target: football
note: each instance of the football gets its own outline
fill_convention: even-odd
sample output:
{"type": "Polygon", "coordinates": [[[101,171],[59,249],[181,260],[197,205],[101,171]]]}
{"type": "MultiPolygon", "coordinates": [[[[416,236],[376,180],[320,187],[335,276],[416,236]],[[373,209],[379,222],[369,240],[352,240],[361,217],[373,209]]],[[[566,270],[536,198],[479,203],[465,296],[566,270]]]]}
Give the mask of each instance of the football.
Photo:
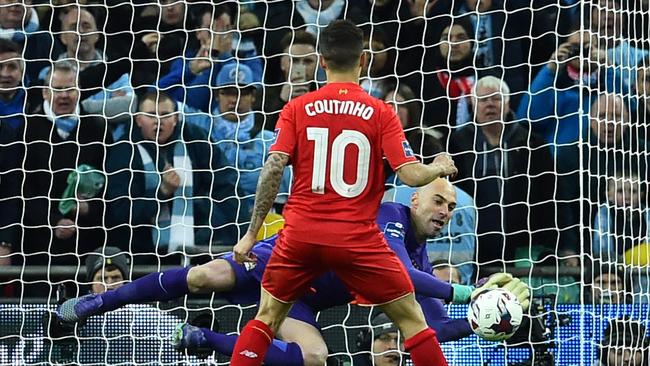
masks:
{"type": "Polygon", "coordinates": [[[515,332],[521,324],[523,316],[523,310],[518,300],[511,292],[501,289],[496,289],[483,292],[472,300],[468,308],[468,320],[473,331],[479,336],[484,339],[492,341],[501,341],[510,338],[515,332]]]}

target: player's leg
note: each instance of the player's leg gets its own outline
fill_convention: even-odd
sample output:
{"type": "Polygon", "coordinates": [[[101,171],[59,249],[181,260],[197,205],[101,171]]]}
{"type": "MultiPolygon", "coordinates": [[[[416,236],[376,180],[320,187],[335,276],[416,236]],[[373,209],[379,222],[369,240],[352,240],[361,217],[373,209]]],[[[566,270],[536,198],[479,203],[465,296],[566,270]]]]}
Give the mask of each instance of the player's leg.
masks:
{"type": "Polygon", "coordinates": [[[305,366],[321,366],[325,365],[328,355],[328,349],[320,331],[320,327],[315,320],[315,315],[311,308],[299,300],[294,305],[285,320],[280,327],[277,333],[278,338],[290,345],[294,344],[298,345],[305,366]]]}
{"type": "Polygon", "coordinates": [[[404,345],[406,351],[410,353],[412,359],[415,365],[447,366],[446,360],[438,342],[435,331],[427,326],[423,313],[419,305],[415,300],[415,295],[412,293],[393,301],[382,305],[379,307],[393,320],[404,336],[405,340],[404,345]]]}
{"type": "MultiPolygon", "coordinates": [[[[277,333],[278,339],[273,340],[264,358],[264,364],[271,366],[321,366],[325,364],[328,355],[328,351],[312,312],[305,304],[297,303],[292,309],[287,317],[280,327],[277,333]]],[[[174,342],[177,349],[186,349],[192,351],[208,348],[225,355],[232,355],[234,345],[237,339],[237,335],[228,335],[214,332],[206,328],[200,328],[186,324],[178,326],[174,336],[174,342]]]]}
{"type": "Polygon", "coordinates": [[[165,301],[181,297],[190,293],[227,291],[235,285],[235,272],[229,262],[223,259],[216,259],[208,263],[195,267],[176,268],[149,274],[124,285],[116,289],[100,294],[92,294],[68,300],[58,309],[57,313],[62,320],[68,322],[78,322],[91,316],[100,314],[117,309],[127,304],[141,303],[155,301],[165,301]]]}
{"type": "Polygon", "coordinates": [[[414,296],[412,284],[406,270],[397,256],[385,243],[379,242],[356,248],[345,248],[345,253],[331,253],[341,258],[347,258],[334,271],[352,292],[358,295],[359,304],[377,304],[395,322],[405,339],[404,345],[416,366],[446,366],[447,364],[434,331],[427,326],[424,315],[414,296]]]}
{"type": "Polygon", "coordinates": [[[320,262],[322,254],[321,247],[304,243],[287,243],[285,238],[280,234],[277,240],[263,276],[259,310],[255,318],[247,323],[236,343],[231,360],[231,366],[256,366],[261,364],[275,334],[286,317],[294,301],[308,289],[312,281],[323,272],[320,262]]]}
{"type": "MultiPolygon", "coordinates": [[[[261,365],[279,327],[286,317],[293,303],[281,301],[275,298],[262,288],[261,292],[260,305],[255,319],[249,321],[243,329],[235,345],[231,361],[231,365],[236,366],[256,366],[261,365]]],[[[270,272],[268,267],[266,273],[270,272]]]]}

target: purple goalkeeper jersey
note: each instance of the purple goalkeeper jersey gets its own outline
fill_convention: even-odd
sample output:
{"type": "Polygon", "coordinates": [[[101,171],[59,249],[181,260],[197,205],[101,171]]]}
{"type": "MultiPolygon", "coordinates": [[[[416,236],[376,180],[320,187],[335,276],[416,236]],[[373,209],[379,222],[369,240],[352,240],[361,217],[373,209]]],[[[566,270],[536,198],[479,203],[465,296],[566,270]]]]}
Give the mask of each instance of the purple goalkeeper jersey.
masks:
{"type": "MultiPolygon", "coordinates": [[[[426,251],[426,242],[417,243],[411,224],[409,207],[396,203],[383,203],[380,207],[377,222],[389,245],[403,263],[414,285],[418,301],[421,305],[428,324],[437,331],[439,341],[446,341],[458,339],[471,334],[471,330],[466,319],[449,319],[441,300],[451,300],[453,291],[451,285],[438,279],[431,274],[432,270],[426,251]]],[[[327,272],[316,279],[307,293],[298,300],[288,315],[293,318],[319,327],[315,320],[315,313],[336,306],[348,304],[353,298],[341,280],[333,272],[327,272]]],[[[252,251],[257,257],[256,265],[247,267],[237,264],[232,258],[232,252],[221,257],[231,263],[235,272],[237,286],[232,290],[222,295],[232,303],[254,303],[259,301],[260,283],[264,269],[275,244],[276,236],[256,243],[252,251]]]]}

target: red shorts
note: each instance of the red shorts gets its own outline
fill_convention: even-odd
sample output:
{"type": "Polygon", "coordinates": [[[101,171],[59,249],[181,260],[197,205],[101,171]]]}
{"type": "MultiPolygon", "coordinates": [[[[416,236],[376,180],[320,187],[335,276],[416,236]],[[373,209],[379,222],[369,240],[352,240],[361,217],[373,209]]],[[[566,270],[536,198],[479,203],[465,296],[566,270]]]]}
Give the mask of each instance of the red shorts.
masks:
{"type": "Polygon", "coordinates": [[[405,268],[397,256],[389,247],[382,236],[380,241],[352,247],[341,247],[318,245],[287,240],[281,231],[262,278],[262,287],[275,298],[283,302],[293,302],[308,290],[313,280],[325,272],[332,271],[338,276],[355,297],[358,303],[364,305],[378,305],[390,302],[413,292],[414,288],[405,268]]]}

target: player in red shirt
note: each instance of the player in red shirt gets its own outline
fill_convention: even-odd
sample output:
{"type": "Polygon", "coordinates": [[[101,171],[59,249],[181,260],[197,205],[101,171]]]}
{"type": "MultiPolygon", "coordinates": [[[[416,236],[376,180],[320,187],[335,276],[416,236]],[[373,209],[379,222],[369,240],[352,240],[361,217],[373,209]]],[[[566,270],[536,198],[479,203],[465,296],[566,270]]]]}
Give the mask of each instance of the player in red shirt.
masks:
{"type": "Polygon", "coordinates": [[[412,284],[401,262],[389,248],[375,221],[384,188],[383,158],[386,158],[403,183],[413,186],[421,186],[439,177],[456,174],[456,169],[449,155],[438,156],[430,166],[417,162],[405,137],[398,118],[389,106],[365,93],[358,83],[361,67],[364,63],[363,34],[357,26],[347,20],[333,21],[320,35],[321,65],[327,73],[328,84],[319,90],[294,99],[285,106],[277,123],[276,138],[258,181],[254,211],[249,230],[233,249],[235,259],[240,262],[255,262],[250,253],[261,225],[276,197],[284,168],[290,161],[295,172],[292,191],[284,210],[285,228],[281,231],[263,276],[260,306],[257,316],[245,326],[236,344],[231,361],[232,365],[261,365],[268,347],[295,300],[307,290],[314,279],[325,271],[333,270],[356,297],[360,304],[377,305],[397,324],[405,338],[405,347],[416,365],[447,365],[433,330],[427,327],[422,311],[415,300],[412,284]]]}

